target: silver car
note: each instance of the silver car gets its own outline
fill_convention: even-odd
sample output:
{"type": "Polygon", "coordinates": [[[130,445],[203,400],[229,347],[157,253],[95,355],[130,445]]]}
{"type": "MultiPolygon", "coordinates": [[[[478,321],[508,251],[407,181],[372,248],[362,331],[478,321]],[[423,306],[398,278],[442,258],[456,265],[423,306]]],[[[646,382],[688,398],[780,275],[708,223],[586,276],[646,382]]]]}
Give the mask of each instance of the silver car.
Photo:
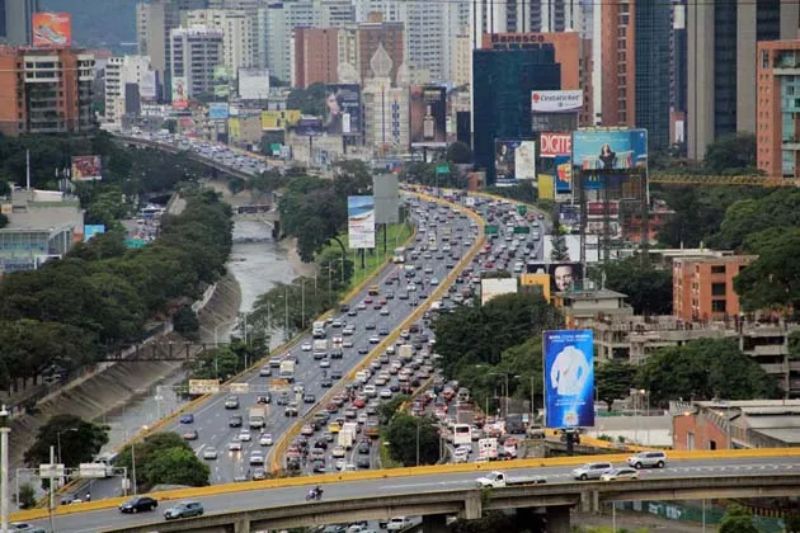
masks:
{"type": "Polygon", "coordinates": [[[591,479],[597,480],[601,478],[602,475],[608,473],[613,470],[613,464],[606,462],[599,462],[595,463],[588,463],[573,470],[572,473],[574,479],[583,481],[591,479]]]}
{"type": "Polygon", "coordinates": [[[661,451],[649,451],[638,453],[626,459],[628,465],[637,469],[646,468],[665,468],[667,461],[667,456],[665,452],[661,451]]]}

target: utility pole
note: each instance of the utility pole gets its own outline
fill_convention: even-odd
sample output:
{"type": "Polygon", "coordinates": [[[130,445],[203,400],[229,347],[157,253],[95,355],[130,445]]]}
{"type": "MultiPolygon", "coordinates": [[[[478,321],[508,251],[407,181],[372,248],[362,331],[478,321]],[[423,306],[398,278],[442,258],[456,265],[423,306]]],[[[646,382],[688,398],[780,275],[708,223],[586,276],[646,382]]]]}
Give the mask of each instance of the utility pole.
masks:
{"type": "Polygon", "coordinates": [[[8,486],[8,459],[9,455],[8,451],[10,427],[9,424],[9,412],[4,404],[0,412],[0,451],[2,454],[0,457],[0,530],[3,533],[9,532],[9,509],[8,486]]]}

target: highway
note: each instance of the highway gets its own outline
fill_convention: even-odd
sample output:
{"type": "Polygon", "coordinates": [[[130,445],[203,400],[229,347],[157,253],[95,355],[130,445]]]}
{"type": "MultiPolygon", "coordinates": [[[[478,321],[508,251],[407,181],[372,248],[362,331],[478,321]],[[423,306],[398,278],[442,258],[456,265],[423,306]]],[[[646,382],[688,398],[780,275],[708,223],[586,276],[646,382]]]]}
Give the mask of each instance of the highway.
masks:
{"type": "MultiPolygon", "coordinates": [[[[800,458],[795,456],[754,458],[750,457],[731,457],[722,452],[718,458],[708,459],[671,460],[665,469],[641,470],[641,480],[660,478],[693,478],[754,475],[772,477],[782,474],[800,474],[800,458]]],[[[479,472],[463,472],[453,473],[441,472],[407,477],[346,481],[347,474],[343,474],[344,480],[324,485],[324,501],[372,496],[376,497],[474,488],[479,472]]],[[[254,489],[239,492],[194,498],[203,504],[206,514],[257,509],[303,503],[309,486],[295,486],[286,488],[254,489]]],[[[123,515],[115,509],[110,509],[55,516],[55,527],[60,532],[86,533],[139,524],[156,525],[163,520],[162,512],[170,503],[162,502],[156,514],[144,513],[137,515],[123,515]]],[[[510,469],[511,463],[497,462],[486,466],[506,471],[513,475],[544,475],[547,479],[547,486],[554,484],[581,484],[570,477],[572,466],[510,469]]],[[[47,519],[33,522],[43,527],[47,527],[47,519]]]]}

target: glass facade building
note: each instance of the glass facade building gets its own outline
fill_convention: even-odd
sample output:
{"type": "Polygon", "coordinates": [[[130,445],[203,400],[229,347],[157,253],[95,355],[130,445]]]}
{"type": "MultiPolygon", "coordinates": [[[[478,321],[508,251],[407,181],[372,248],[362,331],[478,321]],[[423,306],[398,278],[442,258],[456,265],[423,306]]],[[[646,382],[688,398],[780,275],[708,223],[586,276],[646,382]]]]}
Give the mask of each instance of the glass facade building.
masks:
{"type": "Polygon", "coordinates": [[[669,144],[670,90],[670,43],[672,7],[669,2],[637,2],[634,12],[635,22],[635,126],[648,130],[648,139],[651,149],[665,149],[669,144]]]}

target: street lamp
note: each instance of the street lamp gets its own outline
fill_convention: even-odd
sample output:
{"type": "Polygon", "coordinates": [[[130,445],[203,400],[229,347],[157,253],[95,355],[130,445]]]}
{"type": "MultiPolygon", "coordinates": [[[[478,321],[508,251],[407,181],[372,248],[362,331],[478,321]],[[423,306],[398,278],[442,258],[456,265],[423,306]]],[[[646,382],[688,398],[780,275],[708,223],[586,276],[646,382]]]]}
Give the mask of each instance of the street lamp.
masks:
{"type": "Polygon", "coordinates": [[[510,374],[506,372],[490,372],[486,375],[492,376],[493,375],[500,375],[504,376],[505,390],[504,413],[504,417],[507,418],[508,416],[508,407],[509,385],[509,378],[510,374]]]}
{"type": "MultiPolygon", "coordinates": [[[[535,409],[534,405],[535,391],[535,383],[534,376],[535,375],[531,374],[530,379],[530,418],[529,425],[534,424],[535,420],[535,409]]],[[[525,376],[519,375],[515,375],[514,378],[517,379],[521,379],[525,376]]]]}
{"type": "Polygon", "coordinates": [[[3,532],[9,531],[9,520],[8,477],[8,452],[9,434],[10,432],[9,419],[10,414],[5,405],[2,405],[2,409],[0,409],[0,502],[0,530],[3,532]]]}
{"type": "MultiPolygon", "coordinates": [[[[136,475],[136,469],[135,446],[137,438],[136,435],[131,443],[132,476],[132,489],[134,497],[138,494],[138,487],[136,475]]],[[[143,433],[146,433],[149,428],[146,424],[141,428],[143,433]]]]}

